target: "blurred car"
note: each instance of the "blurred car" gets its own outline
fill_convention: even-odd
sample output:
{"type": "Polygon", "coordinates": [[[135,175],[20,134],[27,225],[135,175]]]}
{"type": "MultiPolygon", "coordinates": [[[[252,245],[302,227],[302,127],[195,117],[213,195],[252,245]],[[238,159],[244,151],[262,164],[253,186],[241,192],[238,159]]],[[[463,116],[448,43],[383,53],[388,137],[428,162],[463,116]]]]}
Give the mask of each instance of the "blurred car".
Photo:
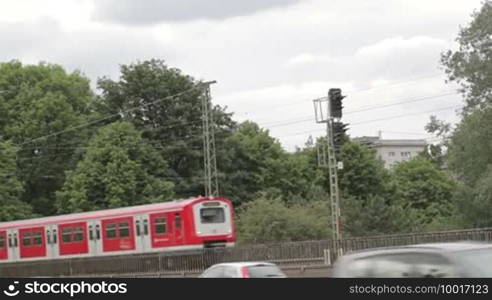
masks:
{"type": "Polygon", "coordinates": [[[202,278],[283,278],[287,277],[281,270],[278,266],[272,263],[262,262],[236,262],[232,263],[222,263],[214,265],[205,270],[199,277],[202,278]]]}
{"type": "Polygon", "coordinates": [[[342,256],[334,265],[333,270],[333,277],[361,277],[365,278],[372,277],[379,277],[383,278],[394,277],[492,277],[492,244],[469,242],[456,242],[454,243],[445,243],[423,244],[395,247],[381,248],[368,250],[342,256]]]}

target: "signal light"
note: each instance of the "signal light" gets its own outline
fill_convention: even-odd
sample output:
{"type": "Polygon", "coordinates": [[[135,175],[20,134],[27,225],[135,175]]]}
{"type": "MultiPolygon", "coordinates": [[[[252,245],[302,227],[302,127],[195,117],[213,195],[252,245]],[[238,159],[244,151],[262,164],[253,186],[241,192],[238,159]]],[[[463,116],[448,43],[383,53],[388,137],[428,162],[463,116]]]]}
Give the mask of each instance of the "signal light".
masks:
{"type": "Polygon", "coordinates": [[[343,107],[342,104],[342,100],[346,97],[341,95],[341,89],[337,88],[333,88],[328,91],[329,104],[330,116],[334,118],[341,118],[342,116],[342,111],[343,107]]]}
{"type": "Polygon", "coordinates": [[[348,124],[345,124],[341,122],[333,122],[332,125],[333,142],[335,150],[336,155],[340,155],[340,150],[342,147],[344,143],[345,139],[345,134],[348,129],[348,124]]]}

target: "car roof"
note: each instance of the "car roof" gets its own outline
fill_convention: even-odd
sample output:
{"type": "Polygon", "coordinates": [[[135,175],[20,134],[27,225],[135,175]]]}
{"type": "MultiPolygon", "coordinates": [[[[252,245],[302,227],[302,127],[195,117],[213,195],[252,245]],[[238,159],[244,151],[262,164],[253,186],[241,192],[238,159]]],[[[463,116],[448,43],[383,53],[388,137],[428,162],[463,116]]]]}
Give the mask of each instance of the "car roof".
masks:
{"type": "Polygon", "coordinates": [[[220,266],[241,267],[246,267],[263,265],[264,266],[275,266],[275,264],[267,262],[230,262],[228,263],[221,263],[213,265],[209,268],[220,266]]]}
{"type": "Polygon", "coordinates": [[[386,247],[368,249],[346,254],[344,257],[356,258],[360,258],[379,254],[383,254],[393,252],[405,252],[409,250],[437,251],[440,252],[454,252],[470,250],[474,250],[485,249],[489,248],[492,249],[492,244],[488,243],[464,241],[462,242],[434,243],[430,243],[407,245],[402,246],[386,247]]]}

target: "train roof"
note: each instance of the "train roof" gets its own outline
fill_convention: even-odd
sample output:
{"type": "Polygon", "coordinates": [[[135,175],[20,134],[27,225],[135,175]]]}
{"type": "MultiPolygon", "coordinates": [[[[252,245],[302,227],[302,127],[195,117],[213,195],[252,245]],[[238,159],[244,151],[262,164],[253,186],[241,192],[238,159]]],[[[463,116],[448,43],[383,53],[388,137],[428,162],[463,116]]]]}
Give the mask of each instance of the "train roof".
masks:
{"type": "Polygon", "coordinates": [[[82,221],[86,219],[95,219],[107,217],[113,217],[124,216],[132,214],[151,212],[157,210],[178,210],[193,203],[206,200],[226,200],[225,198],[219,197],[202,197],[198,197],[181,200],[134,206],[120,208],[100,210],[88,212],[77,213],[55,216],[43,217],[39,218],[5,222],[0,222],[0,229],[5,229],[32,226],[32,225],[39,226],[48,224],[73,222],[82,221]]]}

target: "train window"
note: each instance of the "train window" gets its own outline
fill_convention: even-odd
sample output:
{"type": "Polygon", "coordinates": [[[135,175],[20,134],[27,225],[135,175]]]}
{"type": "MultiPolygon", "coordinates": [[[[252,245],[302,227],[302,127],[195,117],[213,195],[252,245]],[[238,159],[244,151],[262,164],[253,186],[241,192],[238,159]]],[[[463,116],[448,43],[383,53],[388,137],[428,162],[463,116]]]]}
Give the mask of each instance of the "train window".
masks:
{"type": "Polygon", "coordinates": [[[8,236],[9,243],[9,247],[12,247],[10,248],[14,247],[13,242],[12,236],[10,233],[8,236]]]}
{"type": "Polygon", "coordinates": [[[100,226],[98,225],[96,225],[96,239],[99,240],[100,238],[100,226]]]}
{"type": "Polygon", "coordinates": [[[175,227],[179,229],[181,228],[181,215],[179,214],[175,214],[175,227]]]}
{"type": "Polygon", "coordinates": [[[57,242],[57,230],[55,229],[53,229],[53,243],[56,244],[57,242]]]}
{"type": "Polygon", "coordinates": [[[136,235],[139,236],[141,235],[140,228],[140,220],[136,220],[136,235]]]}
{"type": "Polygon", "coordinates": [[[165,234],[167,231],[167,227],[166,218],[164,217],[160,217],[155,219],[154,230],[155,233],[158,234],[165,234]]]}
{"type": "Polygon", "coordinates": [[[112,223],[108,224],[107,223],[106,230],[106,237],[110,239],[112,238],[116,238],[116,224],[112,223]]]}
{"type": "Polygon", "coordinates": [[[23,246],[31,246],[31,233],[29,232],[24,232],[23,235],[22,239],[23,241],[23,246]]]}
{"type": "Polygon", "coordinates": [[[68,243],[72,242],[72,232],[71,228],[67,228],[69,227],[65,228],[62,228],[62,239],[63,243],[68,243]]]}
{"type": "Polygon", "coordinates": [[[125,238],[130,236],[129,229],[129,223],[127,222],[121,222],[123,223],[119,223],[119,237],[121,238],[125,238]]]}
{"type": "Polygon", "coordinates": [[[148,235],[148,221],[146,218],[144,221],[144,235],[148,235]]]}
{"type": "Polygon", "coordinates": [[[52,244],[52,239],[51,232],[50,230],[46,230],[47,242],[48,244],[52,244]]]}
{"type": "Polygon", "coordinates": [[[79,242],[84,240],[83,232],[83,228],[79,226],[74,228],[74,240],[75,242],[79,242]]]}
{"type": "Polygon", "coordinates": [[[38,231],[33,233],[33,245],[42,245],[42,232],[38,231]]]}
{"type": "Polygon", "coordinates": [[[89,225],[89,236],[90,240],[93,240],[94,238],[93,229],[92,225],[89,225]]]}
{"type": "Polygon", "coordinates": [[[200,210],[201,222],[204,223],[221,223],[225,222],[225,218],[224,209],[222,208],[203,208],[200,210]]]}
{"type": "Polygon", "coordinates": [[[0,236],[0,248],[4,248],[6,247],[6,243],[5,236],[1,235],[3,236],[0,236]]]}

